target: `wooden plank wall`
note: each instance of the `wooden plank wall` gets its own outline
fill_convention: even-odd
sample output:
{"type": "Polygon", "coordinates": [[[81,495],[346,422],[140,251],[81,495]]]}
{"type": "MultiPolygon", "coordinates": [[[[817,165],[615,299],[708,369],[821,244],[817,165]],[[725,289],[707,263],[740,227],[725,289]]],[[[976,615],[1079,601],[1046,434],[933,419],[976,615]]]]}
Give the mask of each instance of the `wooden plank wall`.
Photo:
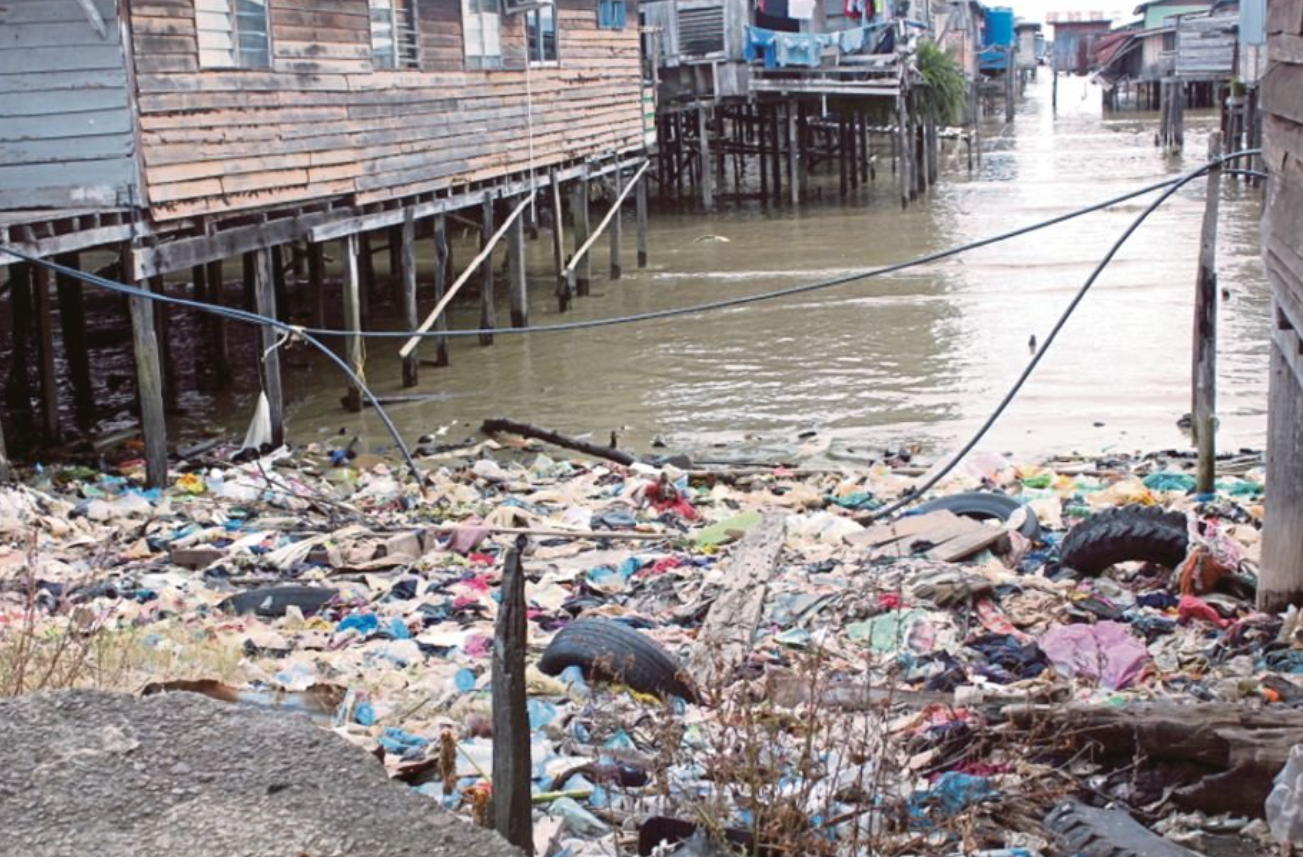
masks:
{"type": "Polygon", "coordinates": [[[0,5],[0,209],[61,207],[86,208],[123,206],[130,201],[135,178],[132,123],[127,82],[127,67],[114,0],[95,0],[107,35],[101,39],[77,0],[4,0],[0,5]]]}
{"type": "Polygon", "coordinates": [[[271,0],[274,58],[272,70],[199,70],[195,45],[193,0],[130,0],[145,173],[154,219],[159,220],[305,202],[344,195],[361,204],[450,188],[526,170],[532,161],[534,168],[641,147],[641,77],[636,12],[630,0],[629,25],[622,31],[598,30],[596,0],[559,0],[560,62],[556,67],[524,68],[524,16],[502,18],[503,70],[466,70],[463,54],[460,0],[419,0],[421,70],[372,70],[367,0],[271,0]]]}
{"type": "Polygon", "coordinates": [[[1262,235],[1275,306],[1268,413],[1267,506],[1259,606],[1273,611],[1290,602],[1303,604],[1303,0],[1273,0],[1268,5],[1268,68],[1262,82],[1266,166],[1270,174],[1262,235]]]}

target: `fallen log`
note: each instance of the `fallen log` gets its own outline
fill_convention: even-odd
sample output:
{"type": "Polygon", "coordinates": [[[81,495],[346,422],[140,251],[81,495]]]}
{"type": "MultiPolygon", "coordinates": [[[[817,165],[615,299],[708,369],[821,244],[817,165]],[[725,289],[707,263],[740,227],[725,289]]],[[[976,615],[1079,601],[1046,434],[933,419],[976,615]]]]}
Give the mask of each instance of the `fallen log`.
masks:
{"type": "Polygon", "coordinates": [[[565,435],[558,432],[507,418],[492,418],[484,421],[480,432],[489,435],[505,432],[539,440],[588,455],[628,466],[634,464],[638,459],[632,454],[622,450],[605,447],[565,435]]]}
{"type": "Polygon", "coordinates": [[[1153,760],[1196,764],[1208,772],[1198,781],[1175,790],[1171,799],[1182,808],[1213,813],[1227,812],[1262,817],[1265,799],[1294,745],[1303,741],[1303,711],[1276,706],[1255,708],[1240,704],[1155,702],[1119,707],[1094,705],[1044,706],[1009,706],[1002,710],[1003,718],[1022,729],[1050,726],[1075,749],[1087,749],[1097,758],[1115,757],[1130,760],[1139,754],[1153,760]]]}

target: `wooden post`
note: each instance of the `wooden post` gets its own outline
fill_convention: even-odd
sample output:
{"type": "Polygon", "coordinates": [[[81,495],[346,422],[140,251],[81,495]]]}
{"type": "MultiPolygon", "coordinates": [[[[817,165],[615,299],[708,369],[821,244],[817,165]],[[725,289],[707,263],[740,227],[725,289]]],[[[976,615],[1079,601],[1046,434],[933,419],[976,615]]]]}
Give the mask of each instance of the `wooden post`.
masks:
{"type": "Polygon", "coordinates": [[[13,339],[10,369],[10,380],[6,392],[6,397],[10,405],[20,410],[26,419],[31,407],[31,394],[29,368],[31,360],[29,347],[32,311],[32,266],[29,262],[11,265],[9,282],[13,339]]]}
{"type": "Polygon", "coordinates": [[[59,398],[59,388],[55,365],[50,269],[39,264],[32,267],[32,282],[35,300],[34,302],[38,334],[38,369],[40,386],[41,424],[44,430],[46,442],[52,446],[60,441],[59,398]]]}
{"type": "Polygon", "coordinates": [[[769,136],[771,140],[771,161],[773,190],[775,203],[782,204],[782,162],[780,144],[779,109],[776,105],[769,110],[769,119],[764,130],[769,136]]]}
{"type": "MultiPolygon", "coordinates": [[[[268,324],[261,324],[259,328],[259,371],[263,392],[269,401],[272,433],[271,442],[274,449],[284,444],[284,426],[283,397],[278,345],[282,336],[281,331],[268,324]]],[[[280,254],[270,249],[262,249],[255,252],[255,290],[256,310],[260,315],[273,319],[277,319],[276,279],[274,270],[280,254]]]]}
{"type": "Polygon", "coordinates": [[[362,319],[370,318],[372,300],[376,297],[377,287],[377,279],[374,264],[374,255],[370,233],[363,232],[359,236],[358,252],[359,272],[361,283],[360,297],[362,319]]]}
{"type": "Polygon", "coordinates": [[[1058,73],[1057,67],[1054,67],[1052,71],[1052,114],[1057,115],[1057,95],[1058,73]]]}
{"type": "MultiPolygon", "coordinates": [[[[554,266],[556,273],[556,294],[559,312],[564,312],[568,309],[570,294],[567,280],[563,273],[565,264],[564,253],[564,233],[562,191],[555,170],[549,170],[549,179],[551,190],[553,227],[552,232],[552,246],[554,266]]],[[[662,193],[664,193],[665,163],[663,152],[665,147],[663,143],[661,159],[662,193]]]]}
{"type": "Polygon", "coordinates": [[[388,271],[390,282],[390,294],[401,301],[402,290],[404,286],[401,273],[402,265],[401,255],[402,251],[402,224],[388,228],[388,271]]]}
{"type": "MultiPolygon", "coordinates": [[[[1260,611],[1273,614],[1283,612],[1289,605],[1303,603],[1303,528],[1298,524],[1303,517],[1303,377],[1296,372],[1299,331],[1283,318],[1279,323],[1278,338],[1271,343],[1270,352],[1266,470],[1266,493],[1272,508],[1264,522],[1262,559],[1256,605],[1260,611]]],[[[1283,284],[1284,291],[1293,288],[1292,284],[1283,284]]]]}
{"type": "Polygon", "coordinates": [[[1178,152],[1183,151],[1184,139],[1184,127],[1185,95],[1183,83],[1179,79],[1173,82],[1173,99],[1174,111],[1173,134],[1173,151],[1178,152]]]}
{"type": "MultiPolygon", "coordinates": [[[[154,301],[148,298],[132,296],[129,301],[133,338],[133,347],[137,370],[138,388],[141,423],[144,438],[147,482],[150,487],[165,487],[167,480],[167,441],[160,359],[154,319],[154,301]]],[[[131,271],[131,245],[123,245],[120,256],[122,272],[131,271]]],[[[137,288],[149,288],[142,283],[137,288]]]]}
{"type": "Polygon", "coordinates": [[[1015,72],[1013,68],[1014,54],[1013,50],[1007,50],[1006,55],[1005,84],[1005,122],[1014,122],[1016,97],[1015,80],[1015,72]]]}
{"type": "MultiPolygon", "coordinates": [[[[451,258],[447,237],[447,224],[445,215],[441,214],[434,217],[434,245],[435,249],[434,288],[434,297],[436,304],[443,301],[451,268],[451,258]]],[[[436,354],[434,366],[449,366],[448,338],[443,335],[435,337],[436,354]]],[[[436,319],[435,330],[441,333],[447,332],[448,326],[446,315],[442,314],[436,319]]]]}
{"type": "MultiPolygon", "coordinates": [[[[230,383],[229,358],[229,348],[227,332],[227,320],[224,316],[209,313],[208,318],[208,327],[213,355],[213,374],[214,384],[217,389],[226,389],[230,383]]],[[[218,306],[225,306],[225,283],[223,271],[223,263],[220,259],[209,263],[206,277],[210,302],[218,306]]]]}
{"type": "MultiPolygon", "coordinates": [[[[156,333],[156,339],[161,361],[164,402],[167,412],[176,413],[179,407],[179,402],[177,374],[172,345],[172,329],[171,318],[173,314],[171,306],[163,302],[151,301],[156,333]]],[[[150,278],[150,290],[157,294],[166,295],[167,289],[165,278],[160,274],[150,278]]]]}
{"type": "MultiPolygon", "coordinates": [[[[481,263],[481,284],[480,293],[481,305],[480,328],[484,330],[496,328],[496,308],[494,290],[494,276],[492,255],[488,254],[481,263]]],[[[483,199],[481,217],[481,249],[488,247],[494,233],[494,201],[491,193],[485,192],[483,199]]],[[[481,346],[493,345],[493,336],[489,333],[483,333],[478,336],[481,346]]]]}
{"type": "MultiPolygon", "coordinates": [[[[405,322],[408,330],[413,330],[420,322],[418,311],[417,276],[415,254],[415,225],[413,208],[408,207],[405,211],[404,221],[396,233],[398,244],[398,271],[403,292],[403,301],[405,322]]],[[[418,350],[414,349],[402,359],[402,383],[404,387],[413,387],[418,385],[420,359],[418,350]]]]}
{"type": "Polygon", "coordinates": [[[714,209],[714,182],[709,168],[710,164],[710,146],[709,123],[707,109],[702,107],[697,109],[698,129],[698,139],[699,157],[702,164],[702,205],[704,210],[708,212],[714,209]]]}
{"type": "Polygon", "coordinates": [[[760,182],[760,192],[762,204],[767,206],[769,202],[769,173],[766,155],[768,136],[764,130],[764,112],[759,103],[756,103],[752,117],[753,121],[753,128],[757,149],[757,159],[760,182]]]}
{"type": "Polygon", "coordinates": [[[508,283],[511,319],[511,326],[518,328],[528,327],[528,308],[524,217],[518,217],[514,221],[508,234],[508,260],[509,272],[508,283]]]}
{"type": "Polygon", "coordinates": [[[287,312],[290,305],[284,247],[278,245],[269,248],[270,267],[274,289],[275,306],[287,312]]]}
{"type": "MultiPolygon", "coordinates": [[[[586,169],[584,175],[573,183],[571,194],[571,212],[573,221],[574,249],[576,253],[588,240],[590,233],[589,206],[589,183],[586,169]]],[[[579,259],[574,272],[573,292],[579,296],[589,296],[591,281],[591,259],[586,255],[579,259]]]]}
{"type": "Polygon", "coordinates": [[[526,681],[527,609],[522,554],[528,543],[527,536],[519,535],[504,561],[491,670],[493,733],[492,775],[494,829],[509,842],[533,855],[531,792],[532,767],[526,681]]]}
{"type": "Polygon", "coordinates": [[[3,419],[0,419],[0,482],[7,482],[12,479],[13,475],[12,467],[8,456],[3,427],[3,419]]]}
{"type": "Polygon", "coordinates": [[[307,272],[312,304],[312,322],[315,327],[323,328],[327,326],[326,294],[325,285],[325,266],[324,245],[319,242],[308,242],[306,250],[307,272]]]}
{"type": "MultiPolygon", "coordinates": [[[[622,278],[622,272],[621,246],[622,242],[622,215],[621,208],[623,196],[623,176],[621,168],[617,165],[613,176],[615,196],[612,203],[613,215],[610,220],[610,247],[609,251],[610,261],[610,279],[614,281],[622,278]]],[[[710,168],[709,158],[705,158],[702,175],[708,177],[710,173],[710,168]]]]}
{"type": "MultiPolygon", "coordinates": [[[[93,422],[95,411],[95,399],[87,339],[83,286],[80,280],[68,275],[56,274],[56,286],[64,346],[73,388],[78,422],[83,426],[88,426],[93,422]]],[[[79,254],[73,253],[60,258],[60,262],[67,268],[80,269],[79,254]]]]}
{"type": "Polygon", "coordinates": [[[906,95],[902,92],[897,98],[897,154],[899,162],[898,177],[900,188],[901,208],[907,208],[910,200],[913,181],[910,172],[910,155],[912,147],[909,137],[909,121],[906,95]]]}
{"type": "Polygon", "coordinates": [[[839,110],[836,120],[837,154],[839,185],[840,196],[845,197],[848,193],[849,186],[848,177],[848,154],[847,149],[848,135],[846,125],[846,119],[843,113],[839,110]]]}
{"type": "MultiPolygon", "coordinates": [[[[1198,475],[1196,489],[1200,494],[1213,493],[1215,476],[1217,307],[1216,242],[1222,169],[1219,163],[1208,170],[1205,209],[1202,227],[1195,302],[1193,362],[1193,426],[1198,452],[1198,475]]],[[[1220,132],[1214,130],[1209,137],[1209,159],[1221,156],[1222,140],[1220,132]]]]}
{"type": "Polygon", "coordinates": [[[637,268],[644,269],[648,264],[648,228],[649,224],[648,209],[648,193],[647,186],[649,179],[645,177],[638,182],[635,192],[637,227],[637,268]]]}
{"type": "MultiPolygon", "coordinates": [[[[362,328],[361,294],[359,268],[359,235],[350,233],[343,241],[343,314],[344,328],[352,333],[346,337],[345,350],[345,359],[351,369],[360,378],[364,378],[364,356],[362,328]]],[[[344,402],[347,409],[354,412],[361,412],[363,405],[361,388],[350,379],[344,402]]]]}

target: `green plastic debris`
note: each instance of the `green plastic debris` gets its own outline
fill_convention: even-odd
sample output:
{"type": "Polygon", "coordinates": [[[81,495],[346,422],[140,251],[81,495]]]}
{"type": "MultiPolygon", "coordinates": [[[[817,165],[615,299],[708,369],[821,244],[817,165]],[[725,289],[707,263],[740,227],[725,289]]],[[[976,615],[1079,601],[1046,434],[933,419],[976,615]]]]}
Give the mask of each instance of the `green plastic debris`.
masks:
{"type": "Polygon", "coordinates": [[[1149,475],[1143,479],[1143,485],[1152,491],[1163,492],[1178,492],[1187,493],[1195,489],[1196,481],[1194,477],[1185,473],[1165,471],[1160,471],[1149,475]]]}
{"type": "Polygon", "coordinates": [[[693,537],[693,542],[700,547],[717,546],[723,544],[756,527],[762,521],[762,514],[758,511],[752,510],[729,518],[699,530],[693,537]]]}
{"type": "Polygon", "coordinates": [[[911,633],[915,625],[928,615],[923,611],[910,609],[888,611],[861,622],[851,623],[845,627],[850,638],[858,642],[866,642],[875,652],[890,653],[898,651],[906,647],[911,633]]]}

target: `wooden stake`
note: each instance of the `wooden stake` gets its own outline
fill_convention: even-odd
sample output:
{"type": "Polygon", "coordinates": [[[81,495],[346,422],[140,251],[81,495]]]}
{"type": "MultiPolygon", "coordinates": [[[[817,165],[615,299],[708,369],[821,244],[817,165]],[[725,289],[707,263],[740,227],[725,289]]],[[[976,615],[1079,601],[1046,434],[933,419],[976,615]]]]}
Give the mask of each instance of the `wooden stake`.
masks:
{"type": "MultiPolygon", "coordinates": [[[[445,215],[439,214],[434,219],[434,244],[435,248],[434,295],[437,304],[445,303],[447,282],[451,267],[451,258],[447,237],[447,223],[445,215]]],[[[441,335],[435,337],[436,355],[434,363],[437,366],[447,366],[450,362],[447,336],[441,335]]],[[[436,319],[434,329],[441,333],[446,332],[448,328],[447,316],[440,314],[436,319]]]]}
{"type": "Polygon", "coordinates": [[[22,413],[24,421],[29,416],[31,405],[31,394],[29,368],[31,362],[29,349],[32,307],[32,266],[29,262],[11,265],[9,282],[13,341],[10,370],[10,380],[6,392],[7,401],[22,413]]]}
{"type": "Polygon", "coordinates": [[[769,112],[769,121],[766,129],[771,141],[771,162],[774,197],[776,203],[782,203],[782,163],[780,147],[780,134],[778,108],[774,106],[769,112]]]}
{"type": "Polygon", "coordinates": [[[528,537],[520,535],[504,561],[492,661],[493,758],[492,772],[494,829],[509,842],[533,855],[531,791],[532,768],[526,682],[527,610],[522,554],[528,544],[528,537]]]}
{"type": "Polygon", "coordinates": [[[0,419],[0,482],[7,482],[11,480],[13,476],[13,471],[7,451],[3,427],[3,419],[0,419]]]}
{"type": "Polygon", "coordinates": [[[901,208],[907,208],[910,199],[912,183],[909,166],[910,151],[908,110],[904,93],[898,96],[896,105],[897,109],[897,156],[899,163],[897,173],[900,189],[901,208]]]}
{"type": "MultiPolygon", "coordinates": [[[[1193,427],[1198,450],[1198,472],[1196,490],[1204,495],[1214,492],[1215,471],[1217,303],[1216,245],[1222,168],[1218,162],[1208,170],[1206,195],[1196,287],[1193,360],[1194,395],[1193,402],[1193,427]]],[[[1209,137],[1209,159],[1221,156],[1222,140],[1220,132],[1214,130],[1209,137]]]]}
{"type": "Polygon", "coordinates": [[[697,109],[698,131],[698,144],[699,156],[702,167],[701,173],[702,179],[702,205],[705,212],[713,211],[714,205],[714,184],[710,169],[710,141],[707,109],[703,107],[697,109]]]}
{"type": "Polygon", "coordinates": [[[524,218],[517,218],[508,233],[508,260],[509,272],[508,283],[511,319],[512,326],[518,328],[528,327],[528,308],[524,218]]]}
{"type": "Polygon", "coordinates": [[[60,441],[59,394],[55,363],[50,269],[42,265],[34,265],[32,269],[32,280],[38,335],[38,369],[39,373],[42,425],[47,443],[54,445],[60,441]]]}
{"type": "MultiPolygon", "coordinates": [[[[615,281],[621,279],[622,273],[621,247],[622,241],[622,223],[621,210],[624,199],[622,169],[617,165],[613,178],[614,184],[615,198],[608,213],[608,218],[610,225],[610,280],[615,281]]],[[[702,173],[706,176],[708,170],[702,173]]]]}
{"type": "Polygon", "coordinates": [[[1266,490],[1271,506],[1264,523],[1262,558],[1256,604],[1260,611],[1271,614],[1283,612],[1288,606],[1303,603],[1303,527],[1299,523],[1303,518],[1303,377],[1296,373],[1299,331],[1285,318],[1278,321],[1279,329],[1270,349],[1266,478],[1266,490]]]}
{"type": "Polygon", "coordinates": [[[309,286],[312,296],[312,318],[314,327],[325,328],[327,323],[324,244],[317,242],[309,242],[307,246],[307,261],[309,286]]]}
{"type": "Polygon", "coordinates": [[[364,232],[359,237],[359,272],[361,279],[361,310],[363,319],[370,318],[370,310],[372,302],[377,296],[377,279],[374,263],[374,252],[370,233],[364,232]]]}
{"type": "MultiPolygon", "coordinates": [[[[263,392],[269,401],[272,433],[271,442],[274,449],[284,444],[284,421],[283,396],[278,344],[283,336],[281,332],[271,325],[263,324],[259,326],[260,337],[259,368],[263,392]]],[[[255,252],[255,286],[256,312],[268,318],[277,319],[277,306],[274,267],[278,254],[269,249],[262,249],[255,252]]]]}
{"type": "MultiPolygon", "coordinates": [[[[405,322],[408,329],[414,329],[419,322],[418,308],[417,279],[415,255],[415,224],[413,211],[410,207],[405,210],[405,218],[397,232],[398,246],[398,268],[402,287],[405,322]]],[[[402,386],[407,387],[417,386],[418,382],[420,360],[418,350],[414,349],[402,359],[402,386]]]]}
{"type": "MultiPolygon", "coordinates": [[[[480,318],[480,328],[486,330],[494,329],[496,325],[496,309],[494,289],[494,275],[491,251],[494,243],[494,202],[490,192],[485,192],[481,209],[481,252],[482,258],[480,268],[481,279],[480,294],[481,313],[480,318]]],[[[493,335],[489,333],[482,333],[477,337],[481,346],[493,345],[493,335]]],[[[523,212],[523,203],[516,211],[523,212]]]]}
{"type": "Polygon", "coordinates": [[[554,266],[556,273],[556,294],[559,312],[564,312],[568,309],[570,294],[564,271],[564,232],[562,192],[555,170],[549,170],[549,179],[551,190],[553,227],[552,232],[552,246],[554,266]]]}
{"type": "MultiPolygon", "coordinates": [[[[354,333],[346,337],[346,360],[350,368],[360,378],[364,378],[364,352],[362,332],[361,293],[358,260],[360,242],[358,234],[350,234],[342,241],[343,251],[343,285],[342,294],[344,306],[343,313],[344,328],[354,333]]],[[[362,390],[351,378],[344,401],[348,410],[359,413],[362,409],[362,390]]]]}
{"type": "Polygon", "coordinates": [[[637,182],[635,193],[636,204],[637,238],[637,267],[642,270],[648,266],[648,227],[649,223],[648,210],[648,194],[646,181],[637,182]]]}
{"type": "MultiPolygon", "coordinates": [[[[139,402],[145,449],[147,482],[150,487],[165,488],[167,480],[167,440],[160,360],[154,320],[154,300],[133,296],[129,298],[133,338],[133,346],[137,369],[139,402]]],[[[121,271],[131,271],[131,247],[124,244],[121,250],[121,271]]],[[[137,287],[149,288],[143,283],[137,287]]]]}
{"type": "MultiPolygon", "coordinates": [[[[216,314],[208,314],[208,323],[213,353],[213,368],[214,384],[218,390],[225,389],[230,385],[228,329],[226,317],[216,314]]],[[[225,306],[225,284],[222,260],[216,260],[209,263],[206,277],[210,302],[218,306],[225,306]]]]}
{"type": "MultiPolygon", "coordinates": [[[[161,361],[164,402],[168,413],[177,413],[179,406],[177,374],[172,346],[172,309],[170,305],[157,301],[151,301],[155,325],[156,339],[161,361]]],[[[157,294],[167,295],[167,285],[163,275],[155,275],[149,279],[149,289],[157,294]]]]}
{"type": "Polygon", "coordinates": [[[798,111],[795,100],[789,103],[787,114],[787,126],[789,169],[789,182],[791,202],[794,206],[799,205],[802,184],[800,170],[798,111]]]}
{"type": "MultiPolygon", "coordinates": [[[[56,274],[56,285],[64,347],[69,366],[69,373],[73,388],[78,422],[85,428],[94,422],[95,400],[87,339],[83,287],[80,281],[68,275],[56,274]]],[[[73,253],[60,258],[60,262],[67,268],[80,269],[79,254],[73,253]]]]}
{"type": "Polygon", "coordinates": [[[573,293],[579,296],[586,296],[590,295],[591,277],[591,261],[583,249],[590,241],[589,181],[586,168],[584,175],[572,184],[571,209],[575,249],[567,269],[574,272],[573,293]]]}

